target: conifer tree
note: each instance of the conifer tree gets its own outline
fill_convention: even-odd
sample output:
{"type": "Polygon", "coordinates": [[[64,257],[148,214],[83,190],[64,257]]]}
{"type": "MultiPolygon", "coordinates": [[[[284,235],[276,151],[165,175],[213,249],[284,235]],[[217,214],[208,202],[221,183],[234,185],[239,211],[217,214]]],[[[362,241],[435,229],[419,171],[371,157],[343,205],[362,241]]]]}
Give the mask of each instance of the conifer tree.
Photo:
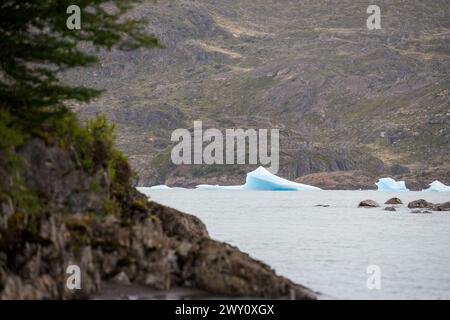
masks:
{"type": "Polygon", "coordinates": [[[70,68],[89,66],[97,61],[96,53],[88,53],[81,48],[89,46],[98,49],[111,49],[130,50],[141,47],[160,47],[157,38],[144,32],[143,20],[128,18],[126,13],[142,0],[1,0],[0,5],[0,108],[5,110],[17,119],[37,124],[49,115],[67,112],[64,101],[71,100],[86,102],[100,94],[98,90],[85,87],[74,87],[63,84],[57,75],[70,68]],[[70,16],[66,9],[71,5],[77,5],[81,10],[81,28],[72,30],[68,28],[66,22],[70,16]]]}

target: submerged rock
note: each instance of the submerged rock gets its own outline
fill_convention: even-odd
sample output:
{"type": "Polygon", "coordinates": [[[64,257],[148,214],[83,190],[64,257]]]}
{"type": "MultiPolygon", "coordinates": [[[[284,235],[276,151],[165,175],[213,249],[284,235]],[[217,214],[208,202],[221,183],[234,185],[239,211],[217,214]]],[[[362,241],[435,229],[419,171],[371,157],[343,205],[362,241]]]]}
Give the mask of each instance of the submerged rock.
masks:
{"type": "Polygon", "coordinates": [[[386,211],[390,211],[395,212],[396,210],[396,208],[392,206],[388,206],[390,207],[385,207],[384,210],[386,211]]]}
{"type": "Polygon", "coordinates": [[[418,199],[420,200],[411,201],[413,202],[408,203],[408,208],[433,208],[434,205],[431,203],[430,203],[423,199],[418,199]]]}
{"type": "Polygon", "coordinates": [[[395,198],[392,198],[386,201],[385,204],[397,205],[402,204],[404,203],[398,198],[394,197],[395,198]]]}
{"type": "Polygon", "coordinates": [[[360,202],[358,206],[359,207],[370,208],[377,207],[381,206],[378,203],[372,200],[365,200],[361,202],[360,202]]]}
{"type": "Polygon", "coordinates": [[[418,214],[431,214],[432,212],[427,210],[423,210],[415,209],[417,210],[412,210],[411,213],[418,214]]]}

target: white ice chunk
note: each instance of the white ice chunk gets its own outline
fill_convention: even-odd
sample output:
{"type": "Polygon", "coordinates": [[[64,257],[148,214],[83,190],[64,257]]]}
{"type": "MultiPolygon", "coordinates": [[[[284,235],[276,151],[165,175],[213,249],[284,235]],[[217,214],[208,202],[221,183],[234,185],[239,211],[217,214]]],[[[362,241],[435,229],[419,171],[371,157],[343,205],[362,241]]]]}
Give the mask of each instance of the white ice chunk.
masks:
{"type": "Polygon", "coordinates": [[[255,190],[268,190],[291,191],[315,191],[322,190],[320,188],[304,184],[293,182],[283,178],[277,176],[271,173],[263,167],[261,166],[253,171],[247,174],[246,182],[244,186],[246,189],[255,190]]]}
{"type": "Polygon", "coordinates": [[[197,186],[197,189],[206,190],[256,190],[279,191],[317,191],[322,189],[312,186],[294,182],[284,179],[275,175],[271,173],[263,167],[259,167],[259,168],[251,172],[247,173],[246,182],[244,185],[232,186],[208,185],[201,185],[197,186]]]}
{"type": "Polygon", "coordinates": [[[410,190],[406,188],[405,181],[397,181],[391,178],[380,178],[376,184],[378,188],[378,191],[408,191],[410,190]]]}
{"type": "Polygon", "coordinates": [[[430,187],[422,191],[433,192],[450,192],[450,186],[447,186],[439,181],[437,181],[437,180],[428,185],[430,186],[430,187]]]}
{"type": "Polygon", "coordinates": [[[167,186],[168,185],[154,185],[156,186],[148,187],[138,187],[137,190],[141,192],[145,193],[145,191],[150,190],[172,190],[172,188],[167,186]]]}
{"type": "Polygon", "coordinates": [[[196,189],[201,190],[227,190],[231,191],[238,190],[245,190],[245,189],[244,185],[231,186],[227,186],[213,185],[201,184],[203,185],[198,185],[197,184],[196,189]]]}

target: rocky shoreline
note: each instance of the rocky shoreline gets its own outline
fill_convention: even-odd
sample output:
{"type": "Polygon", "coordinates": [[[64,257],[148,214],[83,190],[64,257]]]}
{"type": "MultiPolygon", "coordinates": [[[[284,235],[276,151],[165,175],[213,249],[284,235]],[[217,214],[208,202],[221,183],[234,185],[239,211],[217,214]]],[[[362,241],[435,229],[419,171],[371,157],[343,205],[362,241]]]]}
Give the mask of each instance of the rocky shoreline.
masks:
{"type": "Polygon", "coordinates": [[[93,296],[93,300],[187,300],[200,299],[204,300],[209,299],[230,299],[230,297],[214,296],[209,293],[197,289],[185,288],[181,287],[172,288],[168,290],[158,290],[152,289],[147,286],[128,283],[123,283],[115,281],[108,281],[103,284],[101,291],[93,296]]]}
{"type": "MultiPolygon", "coordinates": [[[[406,207],[411,209],[411,213],[425,213],[429,214],[432,211],[450,211],[450,201],[442,203],[432,203],[427,201],[423,199],[420,199],[409,202],[406,207]]],[[[384,204],[389,205],[383,209],[386,211],[390,211],[394,212],[398,210],[395,209],[400,205],[404,205],[401,199],[395,197],[387,200],[384,204]]],[[[381,206],[376,201],[368,199],[370,200],[364,200],[359,203],[358,208],[376,208],[381,206]]]]}
{"type": "MultiPolygon", "coordinates": [[[[449,172],[427,172],[420,176],[409,174],[383,174],[375,176],[366,173],[360,170],[350,170],[346,171],[325,171],[312,173],[293,178],[294,182],[315,186],[327,190],[377,190],[376,182],[378,178],[391,177],[397,180],[404,180],[411,191],[420,191],[428,188],[430,183],[435,180],[439,180],[446,184],[450,184],[450,177],[449,172]]],[[[160,182],[165,185],[173,187],[190,188],[194,188],[198,185],[220,185],[224,186],[235,185],[241,185],[245,183],[245,173],[243,172],[238,175],[229,175],[221,174],[217,176],[207,177],[190,177],[186,169],[186,177],[184,171],[178,176],[171,176],[160,182]]],[[[250,166],[243,171],[249,172],[256,169],[250,166]]],[[[140,183],[140,186],[147,187],[153,186],[150,184],[140,183]]]]}
{"type": "MultiPolygon", "coordinates": [[[[36,213],[27,212],[18,207],[10,196],[3,193],[0,202],[0,299],[89,299],[99,293],[105,283],[117,281],[145,287],[154,290],[169,290],[173,288],[186,288],[200,290],[214,296],[308,299],[316,299],[316,294],[309,289],[277,275],[270,267],[229,245],[210,238],[204,224],[198,218],[161,205],[149,200],[132,186],[127,161],[115,163],[115,180],[103,164],[99,165],[93,174],[88,174],[77,166],[73,153],[51,142],[33,138],[19,148],[18,155],[23,159],[25,176],[24,183],[29,190],[38,194],[42,205],[36,213]],[[69,290],[66,286],[67,277],[66,268],[75,264],[81,268],[81,290],[69,290]]],[[[10,172],[0,171],[0,178],[8,182],[10,172]]]]}

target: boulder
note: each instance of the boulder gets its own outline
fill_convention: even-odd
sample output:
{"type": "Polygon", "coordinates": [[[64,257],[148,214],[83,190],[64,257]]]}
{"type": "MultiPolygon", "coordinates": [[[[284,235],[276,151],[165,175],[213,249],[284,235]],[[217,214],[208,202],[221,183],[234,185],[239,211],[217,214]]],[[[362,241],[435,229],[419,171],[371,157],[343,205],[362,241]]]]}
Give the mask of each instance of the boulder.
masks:
{"type": "Polygon", "coordinates": [[[386,201],[385,204],[396,205],[403,204],[403,203],[399,198],[393,197],[395,198],[392,198],[386,201]]]}
{"type": "Polygon", "coordinates": [[[438,211],[450,211],[450,201],[440,204],[438,204],[433,207],[433,210],[438,211]]]}
{"type": "Polygon", "coordinates": [[[368,208],[379,207],[380,205],[376,202],[372,200],[364,200],[359,203],[358,207],[368,208]]]}
{"type": "Polygon", "coordinates": [[[206,227],[200,219],[192,215],[180,212],[177,210],[163,206],[153,201],[149,203],[149,207],[160,220],[164,232],[171,237],[175,237],[180,240],[185,240],[190,241],[207,237],[209,237],[206,227]]]}
{"type": "Polygon", "coordinates": [[[412,209],[415,208],[433,208],[434,205],[431,203],[430,203],[423,199],[421,199],[413,201],[408,204],[408,208],[412,209]]]}

